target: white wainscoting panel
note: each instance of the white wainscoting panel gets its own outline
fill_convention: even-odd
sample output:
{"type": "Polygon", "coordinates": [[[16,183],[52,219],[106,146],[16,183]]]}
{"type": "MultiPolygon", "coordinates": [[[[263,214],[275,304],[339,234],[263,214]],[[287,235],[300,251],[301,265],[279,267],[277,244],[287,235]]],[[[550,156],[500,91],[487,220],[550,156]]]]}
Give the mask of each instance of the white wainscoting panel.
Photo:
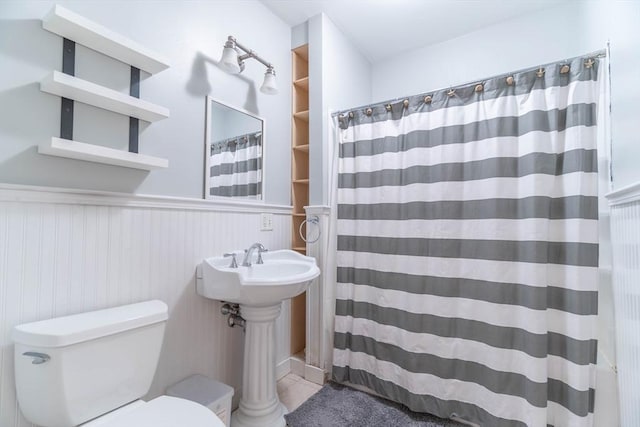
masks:
{"type": "Polygon", "coordinates": [[[620,406],[620,426],[625,427],[640,426],[640,372],[638,368],[640,364],[640,183],[619,190],[608,195],[611,207],[611,229],[613,264],[613,289],[615,309],[619,398],[620,406]]]}
{"type": "MultiPolygon", "coordinates": [[[[327,252],[331,234],[330,225],[330,218],[331,210],[329,206],[305,206],[307,219],[318,218],[318,223],[307,222],[307,254],[316,258],[322,274],[315,280],[307,292],[306,357],[306,363],[310,368],[315,367],[328,372],[328,364],[327,353],[334,349],[328,348],[329,342],[328,337],[333,335],[333,322],[335,301],[333,297],[336,278],[335,274],[336,268],[330,262],[333,257],[329,257],[327,252]]],[[[315,378],[320,377],[314,370],[309,370],[315,378]]]]}
{"type": "MultiPolygon", "coordinates": [[[[260,212],[267,209],[244,207],[219,207],[214,203],[194,203],[193,210],[183,201],[174,203],[169,199],[155,205],[146,202],[136,205],[135,197],[127,196],[129,206],[108,203],[113,199],[96,195],[87,196],[43,191],[32,192],[18,190],[16,198],[0,189],[0,427],[31,426],[20,414],[15,394],[11,329],[17,324],[157,298],[169,304],[169,318],[158,369],[148,397],[154,397],[163,393],[166,387],[192,374],[201,373],[230,385],[236,389],[235,402],[240,395],[243,345],[243,330],[229,328],[219,311],[220,303],[202,298],[195,293],[195,267],[203,258],[246,247],[258,240],[270,249],[288,248],[291,240],[291,215],[287,208],[274,211],[274,231],[260,231],[260,212]]],[[[289,311],[286,302],[277,325],[278,363],[289,358],[289,311]]]]}

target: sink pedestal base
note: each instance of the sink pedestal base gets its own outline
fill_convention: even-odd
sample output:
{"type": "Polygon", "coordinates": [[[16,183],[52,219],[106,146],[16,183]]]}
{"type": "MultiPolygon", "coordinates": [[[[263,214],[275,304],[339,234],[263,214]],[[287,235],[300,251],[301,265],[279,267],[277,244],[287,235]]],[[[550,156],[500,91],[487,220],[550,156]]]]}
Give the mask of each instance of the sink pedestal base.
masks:
{"type": "Polygon", "coordinates": [[[243,371],[243,388],[239,408],[232,414],[231,427],[286,427],[284,415],[287,411],[280,401],[277,394],[275,370],[276,366],[275,353],[275,321],[281,310],[281,302],[274,305],[259,307],[240,305],[241,316],[246,320],[245,331],[245,341],[243,371]]]}

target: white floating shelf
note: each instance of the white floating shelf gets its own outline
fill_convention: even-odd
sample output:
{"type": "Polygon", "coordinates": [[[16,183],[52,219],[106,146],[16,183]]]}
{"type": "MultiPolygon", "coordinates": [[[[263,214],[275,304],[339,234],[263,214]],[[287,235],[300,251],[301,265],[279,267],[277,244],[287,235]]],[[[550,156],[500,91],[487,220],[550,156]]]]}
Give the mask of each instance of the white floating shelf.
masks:
{"type": "Polygon", "coordinates": [[[168,61],[163,57],[133,41],[71,11],[56,4],[42,22],[43,28],[49,31],[104,54],[152,74],[165,70],[169,67],[168,61]]]}
{"type": "Polygon", "coordinates": [[[96,145],[53,137],[49,143],[43,143],[38,146],[38,152],[42,154],[112,165],[145,170],[168,168],[168,160],[161,158],[118,150],[96,145]]]}
{"type": "Polygon", "coordinates": [[[169,110],[165,108],[140,99],[116,91],[58,71],[54,71],[41,81],[40,87],[42,91],[67,98],[97,107],[150,122],[154,122],[169,117],[169,110]]]}

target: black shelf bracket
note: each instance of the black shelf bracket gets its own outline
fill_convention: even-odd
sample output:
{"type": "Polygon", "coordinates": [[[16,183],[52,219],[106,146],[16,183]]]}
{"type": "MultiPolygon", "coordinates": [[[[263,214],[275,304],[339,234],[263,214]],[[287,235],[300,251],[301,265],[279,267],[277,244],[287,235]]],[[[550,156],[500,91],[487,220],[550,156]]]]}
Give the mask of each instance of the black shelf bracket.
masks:
{"type": "MultiPolygon", "coordinates": [[[[72,140],[73,136],[74,100],[63,97],[61,99],[61,117],[60,138],[65,139],[72,140]]],[[[75,42],[64,37],[63,42],[63,55],[62,72],[69,75],[74,76],[75,74],[75,42]]]]}
{"type": "MultiPolygon", "coordinates": [[[[139,131],[139,119],[130,116],[129,125],[129,152],[138,153],[139,131]]],[[[135,67],[131,66],[130,89],[130,95],[136,98],[140,98],[140,69],[135,67]]]]}

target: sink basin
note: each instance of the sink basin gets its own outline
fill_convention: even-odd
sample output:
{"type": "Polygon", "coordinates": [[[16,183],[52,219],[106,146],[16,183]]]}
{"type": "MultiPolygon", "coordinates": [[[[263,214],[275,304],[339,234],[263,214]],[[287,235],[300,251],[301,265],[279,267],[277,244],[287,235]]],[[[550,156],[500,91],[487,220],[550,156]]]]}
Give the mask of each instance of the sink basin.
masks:
{"type": "MultiPolygon", "coordinates": [[[[252,306],[265,306],[272,305],[301,294],[320,273],[314,258],[305,256],[291,250],[279,250],[262,253],[264,264],[256,264],[257,258],[257,253],[253,253],[252,265],[248,267],[240,266],[236,268],[229,267],[231,258],[213,257],[205,259],[198,268],[197,277],[197,293],[207,298],[252,306]]],[[[235,251],[239,265],[244,254],[240,251],[235,251]]]]}

